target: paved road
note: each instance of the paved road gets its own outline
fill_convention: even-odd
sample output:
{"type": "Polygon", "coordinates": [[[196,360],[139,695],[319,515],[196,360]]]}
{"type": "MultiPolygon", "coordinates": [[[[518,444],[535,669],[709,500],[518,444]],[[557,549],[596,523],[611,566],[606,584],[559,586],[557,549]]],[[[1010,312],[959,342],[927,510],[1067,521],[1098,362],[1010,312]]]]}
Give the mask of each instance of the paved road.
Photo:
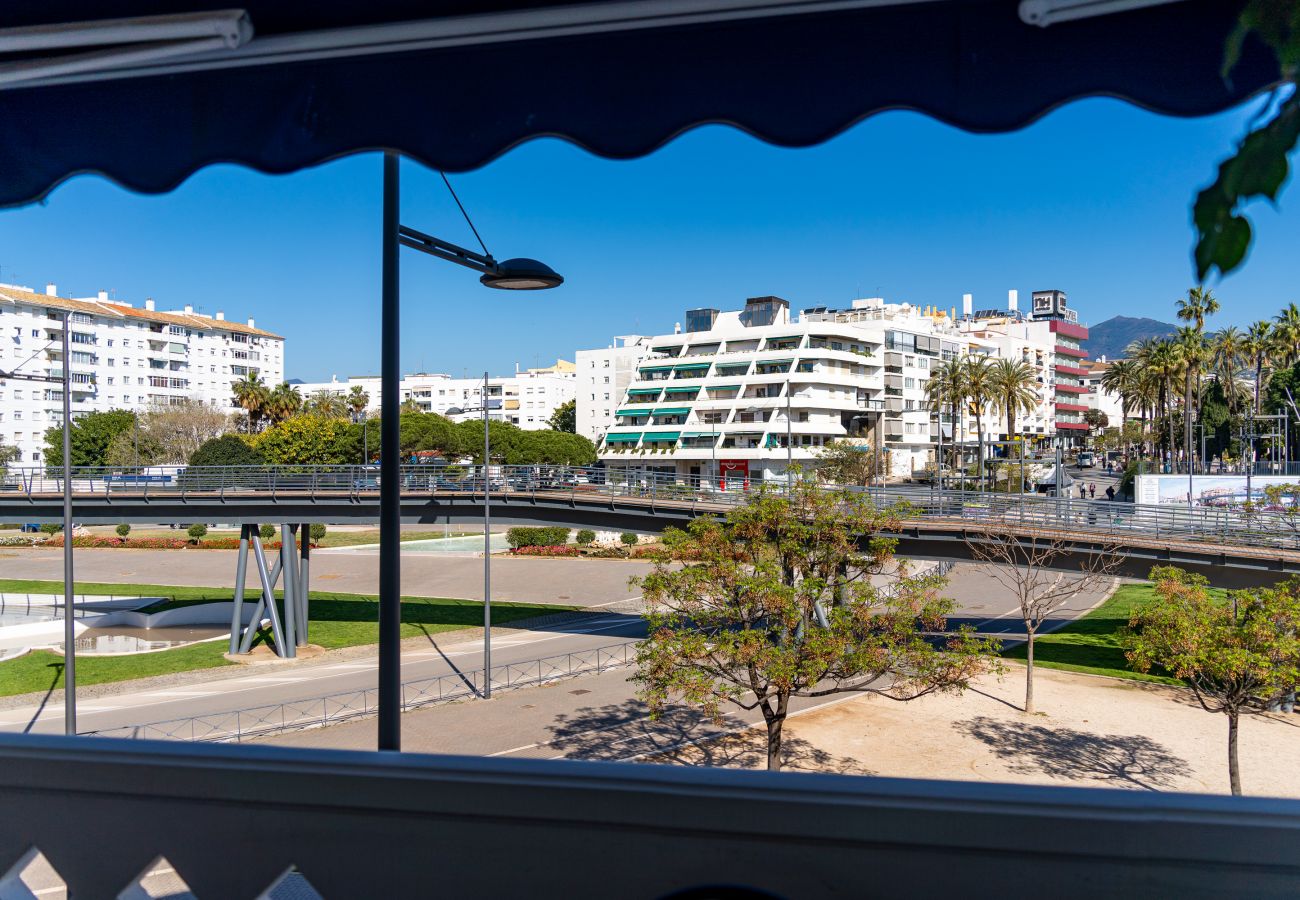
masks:
{"type": "MultiPolygon", "coordinates": [[[[620,560],[541,559],[494,557],[491,573],[494,600],[582,605],[598,605],[631,596],[627,579],[650,571],[650,563],[620,560]]],[[[80,549],[75,552],[75,575],[78,582],[138,583],[203,586],[234,586],[236,551],[80,549]]],[[[402,555],[402,587],[405,594],[482,600],[483,558],[408,552],[402,555]]],[[[314,550],[311,557],[311,585],[314,590],[378,594],[378,554],[339,550],[314,550]]],[[[62,551],[56,549],[0,548],[0,571],[4,578],[62,581],[62,551]]],[[[246,586],[258,590],[255,567],[250,566],[246,586]]]]}

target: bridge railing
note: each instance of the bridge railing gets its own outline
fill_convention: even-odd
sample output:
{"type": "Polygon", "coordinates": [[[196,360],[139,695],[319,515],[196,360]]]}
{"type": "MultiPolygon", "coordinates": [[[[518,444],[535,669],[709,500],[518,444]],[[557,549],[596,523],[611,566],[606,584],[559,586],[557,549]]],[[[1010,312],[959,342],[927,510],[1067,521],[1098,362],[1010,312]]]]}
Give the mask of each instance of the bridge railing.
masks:
{"type": "MultiPolygon", "coordinates": [[[[1129,504],[1114,501],[1022,494],[941,490],[933,485],[889,485],[848,488],[866,493],[879,504],[906,503],[923,519],[954,520],[990,526],[1010,526],[1106,536],[1116,540],[1139,537],[1222,545],[1300,549],[1300,508],[1282,505],[1268,508],[1129,504]]],[[[664,510],[719,511],[743,502],[758,490],[783,491],[786,479],[711,478],[593,467],[537,465],[492,467],[408,465],[400,468],[404,496],[481,496],[486,490],[502,501],[548,499],[622,502],[664,510]]],[[[77,499],[237,500],[251,496],[326,502],[334,500],[375,501],[381,481],[378,466],[256,466],[252,467],[189,467],[168,475],[146,475],[118,469],[78,467],[72,473],[72,488],[77,499]]],[[[46,467],[10,468],[0,488],[0,496],[19,495],[31,500],[50,498],[62,493],[62,472],[46,467]]]]}

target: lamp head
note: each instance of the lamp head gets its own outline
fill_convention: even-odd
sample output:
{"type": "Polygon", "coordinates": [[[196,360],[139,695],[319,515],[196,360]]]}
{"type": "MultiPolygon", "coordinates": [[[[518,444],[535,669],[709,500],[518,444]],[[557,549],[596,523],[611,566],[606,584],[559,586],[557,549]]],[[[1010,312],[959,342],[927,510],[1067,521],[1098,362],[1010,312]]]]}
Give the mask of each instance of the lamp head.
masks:
{"type": "Polygon", "coordinates": [[[513,258],[496,263],[493,270],[481,276],[480,281],[484,286],[506,290],[537,290],[557,287],[564,282],[564,278],[545,264],[531,258],[513,258]]]}

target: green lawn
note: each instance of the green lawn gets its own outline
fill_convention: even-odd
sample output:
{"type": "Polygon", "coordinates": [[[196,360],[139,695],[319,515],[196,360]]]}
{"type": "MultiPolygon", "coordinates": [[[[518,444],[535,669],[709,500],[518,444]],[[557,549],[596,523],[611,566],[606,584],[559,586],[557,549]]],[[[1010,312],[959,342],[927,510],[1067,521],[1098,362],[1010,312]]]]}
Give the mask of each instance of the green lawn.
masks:
{"type": "MultiPolygon", "coordinates": [[[[1035,663],[1044,667],[1151,682],[1178,684],[1179,680],[1158,674],[1141,674],[1128,667],[1122,641],[1122,629],[1128,624],[1132,611],[1154,599],[1153,587],[1150,583],[1122,585],[1100,606],[1074,622],[1058,630],[1038,637],[1035,642],[1035,663]]],[[[1026,646],[1021,644],[1004,651],[1005,658],[1025,660],[1026,646]]]]}
{"type": "MultiPolygon", "coordinates": [[[[228,642],[222,640],[151,653],[111,657],[80,656],[77,660],[78,684],[96,684],[235,664],[222,658],[228,642]]],[[[312,591],[309,641],[329,649],[377,643],[378,636],[376,596],[312,591]]],[[[402,597],[402,638],[428,635],[482,624],[483,611],[480,602],[443,598],[402,597]]],[[[18,694],[61,687],[62,657],[49,651],[39,651],[0,664],[0,695],[18,694]]],[[[167,598],[148,608],[153,612],[180,605],[233,599],[233,589],[132,584],[76,583],[77,594],[135,594],[167,598]]],[[[578,607],[493,602],[493,624],[506,624],[521,619],[574,609],[578,607]]],[[[0,579],[0,592],[61,594],[63,582],[0,579]]]]}

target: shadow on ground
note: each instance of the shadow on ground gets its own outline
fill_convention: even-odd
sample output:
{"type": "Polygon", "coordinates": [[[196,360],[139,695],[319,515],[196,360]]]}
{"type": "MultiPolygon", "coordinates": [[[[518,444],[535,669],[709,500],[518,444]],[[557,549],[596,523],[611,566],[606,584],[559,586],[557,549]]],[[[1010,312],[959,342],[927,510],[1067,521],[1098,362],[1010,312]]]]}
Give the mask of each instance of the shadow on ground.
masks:
{"type": "MultiPolygon", "coordinates": [[[[548,729],[553,735],[547,746],[573,759],[624,761],[635,758],[650,762],[706,767],[765,767],[765,733],[762,728],[743,730],[746,724],[726,714],[719,724],[697,709],[675,706],[653,721],[645,704],[636,699],[619,703],[580,709],[570,715],[562,713],[548,729]]],[[[865,775],[872,774],[855,760],[833,756],[790,734],[788,724],[783,745],[783,766],[788,769],[865,775]]]]}
{"type": "Polygon", "coordinates": [[[1170,753],[1159,743],[1141,735],[1098,735],[1058,726],[1049,727],[980,716],[954,725],[957,730],[985,744],[1017,774],[1040,775],[1072,780],[1087,779],[1103,782],[1112,787],[1126,787],[1154,791],[1173,786],[1189,772],[1189,762],[1170,753]]]}

